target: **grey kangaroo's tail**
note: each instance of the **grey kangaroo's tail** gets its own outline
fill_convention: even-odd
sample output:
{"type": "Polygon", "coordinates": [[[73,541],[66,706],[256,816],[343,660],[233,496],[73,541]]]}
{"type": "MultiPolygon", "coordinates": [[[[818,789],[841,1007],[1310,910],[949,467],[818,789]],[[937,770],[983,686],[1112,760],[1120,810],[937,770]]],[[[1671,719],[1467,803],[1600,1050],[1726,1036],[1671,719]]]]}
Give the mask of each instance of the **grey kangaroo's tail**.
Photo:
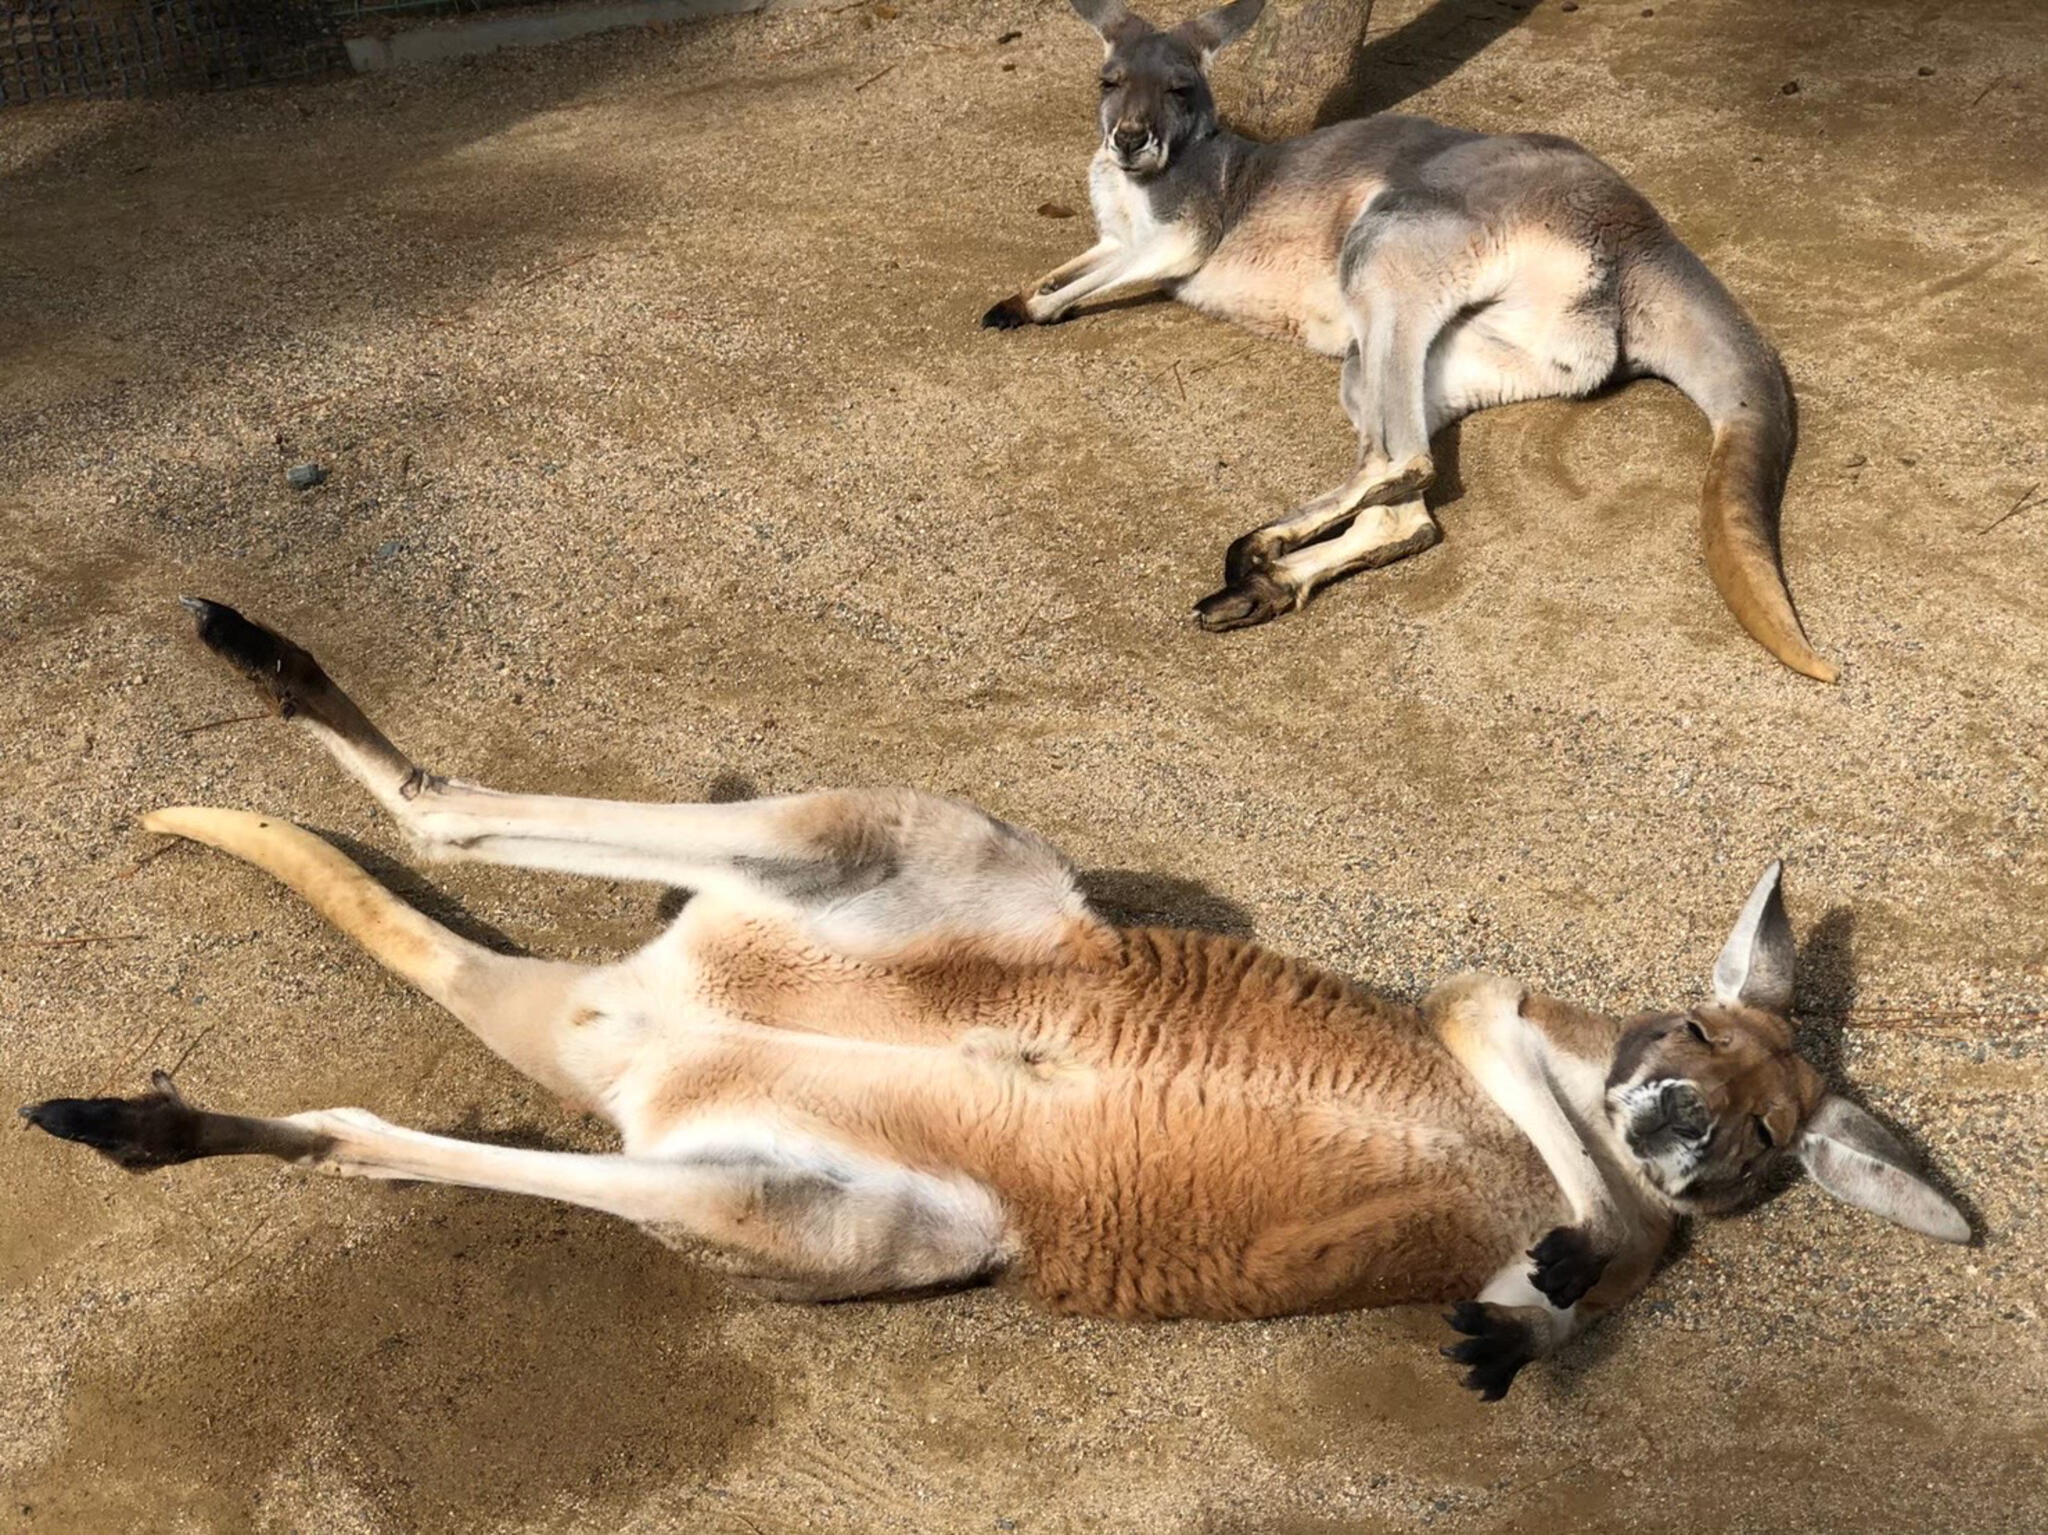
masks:
{"type": "Polygon", "coordinates": [[[1796,673],[1833,683],[1838,669],[1811,650],[1796,614],[1781,571],[1778,536],[1781,497],[1797,434],[1788,381],[1775,353],[1730,294],[1694,254],[1672,238],[1639,260],[1630,275],[1626,351],[1639,366],[1672,382],[1706,414],[1714,435],[1702,496],[1703,546],[1710,575],[1729,609],[1756,640],[1796,673]]]}

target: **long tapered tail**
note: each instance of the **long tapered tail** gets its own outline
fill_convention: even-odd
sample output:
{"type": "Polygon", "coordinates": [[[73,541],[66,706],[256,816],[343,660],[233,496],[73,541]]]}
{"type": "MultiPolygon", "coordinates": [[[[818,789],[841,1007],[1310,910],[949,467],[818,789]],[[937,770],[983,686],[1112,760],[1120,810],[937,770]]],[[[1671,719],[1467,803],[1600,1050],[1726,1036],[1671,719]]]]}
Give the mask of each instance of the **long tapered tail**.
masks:
{"type": "Polygon", "coordinates": [[[141,824],[149,831],[180,836],[221,850],[272,874],[384,965],[461,1017],[474,973],[509,961],[453,932],[395,896],[338,849],[304,829],[275,817],[213,807],[179,806],[146,814],[141,824]]]}
{"type": "Polygon", "coordinates": [[[1835,682],[1839,670],[1812,650],[1795,611],[1781,569],[1778,532],[1782,494],[1797,436],[1790,388],[1778,357],[1729,293],[1692,253],[1673,239],[1632,275],[1628,350],[1635,362],[1676,385],[1705,413],[1715,433],[1702,494],[1702,529],[1707,569],[1730,611],[1754,638],[1792,670],[1824,682],[1835,682]]]}

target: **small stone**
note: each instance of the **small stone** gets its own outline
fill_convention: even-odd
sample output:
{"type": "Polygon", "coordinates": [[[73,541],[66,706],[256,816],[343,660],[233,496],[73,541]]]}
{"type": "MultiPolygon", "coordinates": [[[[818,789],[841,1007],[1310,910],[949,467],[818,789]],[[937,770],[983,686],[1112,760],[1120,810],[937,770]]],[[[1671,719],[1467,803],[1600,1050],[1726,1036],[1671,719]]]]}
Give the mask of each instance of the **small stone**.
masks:
{"type": "Polygon", "coordinates": [[[1640,13],[1643,18],[1649,18],[1654,17],[1656,11],[1652,8],[1644,8],[1640,13]]]}
{"type": "Polygon", "coordinates": [[[1930,77],[1936,74],[1936,69],[1932,66],[1923,65],[1918,68],[1917,73],[1920,77],[1930,77]]]}
{"type": "Polygon", "coordinates": [[[327,471],[319,464],[310,462],[295,466],[287,470],[286,475],[287,482],[292,488],[303,491],[316,487],[327,478],[327,471]]]}
{"type": "Polygon", "coordinates": [[[372,557],[375,562],[380,563],[387,562],[398,555],[403,549],[404,545],[401,540],[391,539],[380,544],[374,552],[372,557]]]}
{"type": "Polygon", "coordinates": [[[1868,461],[1866,455],[1856,454],[1845,460],[1845,468],[1859,468],[1865,466],[1868,461]]]}
{"type": "Polygon", "coordinates": [[[1562,12],[1569,13],[1577,11],[1579,7],[1577,0],[1565,0],[1560,8],[1562,12]]]}
{"type": "Polygon", "coordinates": [[[1780,88],[1780,95],[1791,96],[1799,94],[1801,90],[1800,82],[1795,79],[1785,82],[1780,88]]]}
{"type": "Polygon", "coordinates": [[[1023,35],[1021,30],[1012,29],[1000,35],[997,41],[999,45],[1005,45],[1020,40],[1023,35]]]}
{"type": "Polygon", "coordinates": [[[1075,210],[1069,206],[1055,201],[1049,201],[1038,206],[1036,212],[1041,216],[1051,219],[1068,219],[1075,216],[1075,210]]]}
{"type": "Polygon", "coordinates": [[[1014,62],[1005,61],[1000,67],[1002,72],[1014,72],[1016,66],[1014,62]]]}

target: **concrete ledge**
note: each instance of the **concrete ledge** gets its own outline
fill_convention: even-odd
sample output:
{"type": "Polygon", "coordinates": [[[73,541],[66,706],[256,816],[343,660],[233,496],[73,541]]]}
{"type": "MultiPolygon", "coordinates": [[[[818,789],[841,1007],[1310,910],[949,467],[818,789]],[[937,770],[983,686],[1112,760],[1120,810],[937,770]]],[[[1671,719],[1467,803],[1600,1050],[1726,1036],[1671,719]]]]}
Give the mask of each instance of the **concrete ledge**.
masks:
{"type": "Polygon", "coordinates": [[[461,20],[395,32],[387,36],[350,37],[344,41],[353,70],[362,73],[477,56],[505,48],[558,42],[606,31],[785,7],[788,1],[766,0],[609,0],[605,2],[461,20]]]}

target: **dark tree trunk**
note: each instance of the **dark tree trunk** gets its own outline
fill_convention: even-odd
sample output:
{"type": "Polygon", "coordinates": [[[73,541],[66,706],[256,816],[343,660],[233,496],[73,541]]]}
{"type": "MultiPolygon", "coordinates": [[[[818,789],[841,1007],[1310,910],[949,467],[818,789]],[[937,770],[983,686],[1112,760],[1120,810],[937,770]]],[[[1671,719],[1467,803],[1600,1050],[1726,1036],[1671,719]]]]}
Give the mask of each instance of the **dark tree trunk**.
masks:
{"type": "Polygon", "coordinates": [[[1364,42],[1374,0],[1270,0],[1260,20],[1236,51],[1236,67],[1220,83],[1225,115],[1233,127],[1255,137],[1270,140],[1296,135],[1316,127],[1326,104],[1341,100],[1364,42]]]}

